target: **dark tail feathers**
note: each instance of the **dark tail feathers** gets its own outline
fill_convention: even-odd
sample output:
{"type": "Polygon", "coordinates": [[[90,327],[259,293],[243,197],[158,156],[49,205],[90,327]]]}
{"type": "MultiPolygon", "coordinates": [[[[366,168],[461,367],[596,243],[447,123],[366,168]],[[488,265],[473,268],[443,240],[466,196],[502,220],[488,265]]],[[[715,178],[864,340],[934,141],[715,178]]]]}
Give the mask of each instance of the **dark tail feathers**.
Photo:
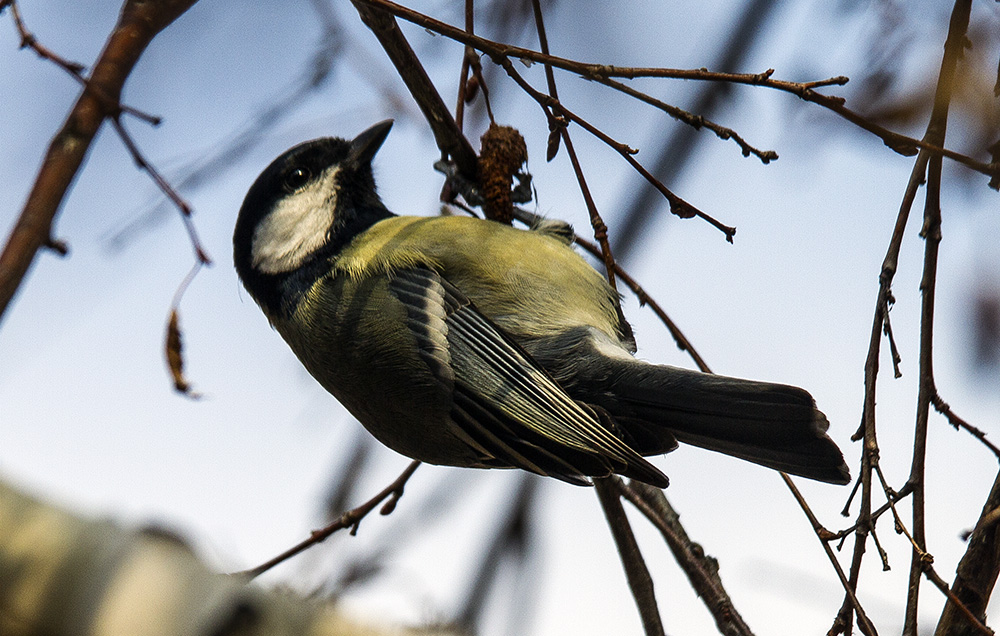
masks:
{"type": "Polygon", "coordinates": [[[680,441],[740,458],[788,473],[830,483],[845,484],[850,481],[850,474],[839,449],[826,433],[829,423],[808,392],[796,387],[706,374],[679,368],[621,360],[616,362],[609,403],[596,402],[609,411],[630,436],[638,451],[645,455],[663,452],[672,445],[672,439],[665,434],[664,428],[680,441]]]}

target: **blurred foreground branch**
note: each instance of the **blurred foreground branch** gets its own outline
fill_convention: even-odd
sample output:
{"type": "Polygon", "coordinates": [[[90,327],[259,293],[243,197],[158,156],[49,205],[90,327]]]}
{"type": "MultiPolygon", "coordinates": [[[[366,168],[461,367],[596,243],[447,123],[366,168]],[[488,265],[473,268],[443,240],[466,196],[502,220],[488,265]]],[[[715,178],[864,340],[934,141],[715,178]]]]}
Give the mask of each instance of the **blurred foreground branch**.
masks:
{"type": "Polygon", "coordinates": [[[247,584],[247,579],[211,572],[178,536],[158,528],[130,529],[111,521],[82,518],[29,497],[0,480],[0,606],[0,633],[6,636],[100,634],[104,636],[157,636],[168,634],[218,636],[238,634],[313,634],[317,636],[367,636],[452,633],[439,630],[429,631],[364,626],[344,616],[331,605],[281,591],[271,591],[247,584]]]}

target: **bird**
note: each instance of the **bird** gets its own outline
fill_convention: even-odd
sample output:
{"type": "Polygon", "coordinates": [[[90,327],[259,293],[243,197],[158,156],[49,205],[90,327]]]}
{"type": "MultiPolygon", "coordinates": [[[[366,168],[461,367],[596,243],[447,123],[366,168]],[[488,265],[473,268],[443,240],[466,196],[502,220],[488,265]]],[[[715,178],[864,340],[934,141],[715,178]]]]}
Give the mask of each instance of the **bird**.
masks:
{"type": "Polygon", "coordinates": [[[544,221],[527,230],[472,216],[409,216],[392,214],[377,194],[372,163],[393,125],[389,119],[372,126],[352,139],[325,137],[298,144],[275,159],[251,185],[239,211],[233,235],[235,270],[247,291],[310,374],[380,442],[403,455],[430,464],[478,468],[518,468],[580,486],[616,474],[664,489],[669,478],[646,458],[667,453],[682,442],[811,479],[842,485],[851,480],[840,449],[827,433],[829,422],[806,390],[794,386],[727,377],[637,359],[636,342],[615,289],[573,249],[567,223],[544,221]]]}

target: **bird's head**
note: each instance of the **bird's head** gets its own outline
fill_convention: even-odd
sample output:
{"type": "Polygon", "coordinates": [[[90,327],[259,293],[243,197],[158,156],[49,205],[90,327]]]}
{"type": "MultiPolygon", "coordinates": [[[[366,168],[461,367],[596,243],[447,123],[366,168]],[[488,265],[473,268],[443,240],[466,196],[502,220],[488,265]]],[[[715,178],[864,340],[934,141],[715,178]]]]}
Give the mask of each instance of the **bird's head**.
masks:
{"type": "Polygon", "coordinates": [[[257,301],[270,310],[277,308],[280,282],[300,274],[305,275],[335,254],[355,236],[376,222],[391,215],[377,196],[370,163],[391,129],[392,121],[386,120],[367,129],[352,140],[331,137],[312,140],[293,147],[274,160],[260,175],[248,191],[239,213],[234,234],[234,263],[241,280],[257,301]]]}

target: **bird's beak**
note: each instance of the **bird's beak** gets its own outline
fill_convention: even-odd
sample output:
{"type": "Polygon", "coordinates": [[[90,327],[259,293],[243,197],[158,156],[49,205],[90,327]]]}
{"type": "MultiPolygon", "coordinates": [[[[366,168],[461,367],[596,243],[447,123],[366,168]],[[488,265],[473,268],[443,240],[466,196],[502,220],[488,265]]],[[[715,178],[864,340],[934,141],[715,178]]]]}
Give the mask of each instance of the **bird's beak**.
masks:
{"type": "Polygon", "coordinates": [[[389,132],[393,124],[393,119],[388,119],[372,126],[361,133],[351,141],[351,147],[349,155],[349,160],[358,164],[369,164],[383,143],[389,132]]]}

